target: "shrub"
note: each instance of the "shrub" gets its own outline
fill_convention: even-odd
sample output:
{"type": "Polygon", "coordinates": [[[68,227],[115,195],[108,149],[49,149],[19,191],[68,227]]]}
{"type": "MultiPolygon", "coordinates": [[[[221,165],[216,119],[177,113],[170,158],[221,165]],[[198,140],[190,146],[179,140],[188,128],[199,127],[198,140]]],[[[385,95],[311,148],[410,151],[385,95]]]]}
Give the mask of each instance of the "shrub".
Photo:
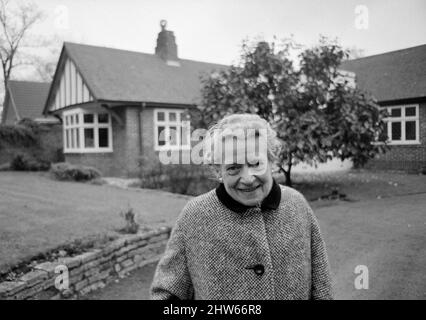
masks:
{"type": "Polygon", "coordinates": [[[34,131],[31,128],[24,125],[0,125],[0,149],[10,145],[25,147],[29,147],[39,143],[38,138],[34,131]]]}
{"type": "Polygon", "coordinates": [[[18,171],[45,171],[49,169],[50,168],[50,164],[49,162],[38,159],[28,154],[20,153],[16,155],[15,155],[12,160],[10,164],[10,169],[18,171]]]}
{"type": "MultiPolygon", "coordinates": [[[[64,157],[62,149],[62,129],[60,125],[43,125],[28,119],[24,119],[15,125],[0,125],[0,163],[12,162],[18,154],[25,154],[28,162],[40,162],[40,168],[30,169],[31,170],[45,170],[49,168],[47,164],[64,161],[64,157]]],[[[21,167],[22,159],[16,159],[17,163],[20,168],[16,170],[28,170],[21,167]]]]}
{"type": "Polygon", "coordinates": [[[214,179],[209,169],[205,166],[190,164],[177,164],[163,165],[158,161],[142,158],[139,163],[140,170],[141,188],[159,189],[175,193],[190,195],[198,195],[206,192],[216,187],[218,182],[214,179]]]}
{"type": "Polygon", "coordinates": [[[89,181],[95,179],[101,178],[101,173],[95,168],[86,166],[76,165],[71,164],[66,162],[61,163],[56,163],[51,166],[51,172],[55,178],[59,180],[76,181],[89,181]]]}

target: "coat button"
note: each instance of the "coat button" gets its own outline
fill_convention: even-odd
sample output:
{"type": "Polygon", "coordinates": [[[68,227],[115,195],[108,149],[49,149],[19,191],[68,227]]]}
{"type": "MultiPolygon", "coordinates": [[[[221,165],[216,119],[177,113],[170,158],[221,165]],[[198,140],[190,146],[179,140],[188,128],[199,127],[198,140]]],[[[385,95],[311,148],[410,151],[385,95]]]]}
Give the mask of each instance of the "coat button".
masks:
{"type": "Polygon", "coordinates": [[[263,275],[264,271],[264,266],[262,264],[258,264],[250,267],[245,268],[248,269],[252,269],[255,273],[255,274],[259,275],[263,275]]]}

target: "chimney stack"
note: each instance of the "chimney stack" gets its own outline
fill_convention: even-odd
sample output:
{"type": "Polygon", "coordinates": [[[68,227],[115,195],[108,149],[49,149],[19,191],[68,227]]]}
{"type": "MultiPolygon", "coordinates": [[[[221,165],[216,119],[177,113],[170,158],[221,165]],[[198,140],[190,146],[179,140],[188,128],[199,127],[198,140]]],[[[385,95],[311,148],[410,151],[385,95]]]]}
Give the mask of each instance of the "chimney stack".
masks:
{"type": "Polygon", "coordinates": [[[177,47],[174,34],[172,31],[166,30],[167,22],[165,19],[160,21],[161,30],[158,35],[157,40],[157,45],[155,49],[155,54],[161,58],[169,64],[173,65],[177,63],[178,65],[177,47]]]}

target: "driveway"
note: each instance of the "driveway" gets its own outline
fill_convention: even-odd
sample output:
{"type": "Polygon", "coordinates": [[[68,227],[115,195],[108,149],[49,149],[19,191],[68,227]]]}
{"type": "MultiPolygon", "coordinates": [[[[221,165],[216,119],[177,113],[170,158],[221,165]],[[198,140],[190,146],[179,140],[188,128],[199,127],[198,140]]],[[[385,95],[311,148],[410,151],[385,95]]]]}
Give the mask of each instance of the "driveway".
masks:
{"type": "MultiPolygon", "coordinates": [[[[417,194],[383,199],[349,203],[345,202],[332,206],[319,208],[315,210],[321,226],[327,246],[334,280],[337,299],[426,299],[426,194],[417,194]],[[357,265],[366,265],[369,273],[369,289],[356,290],[354,285],[355,275],[354,270],[357,265]]],[[[131,276],[116,283],[111,284],[101,291],[88,295],[86,299],[149,299],[149,289],[155,269],[155,263],[134,272],[131,276]]]]}

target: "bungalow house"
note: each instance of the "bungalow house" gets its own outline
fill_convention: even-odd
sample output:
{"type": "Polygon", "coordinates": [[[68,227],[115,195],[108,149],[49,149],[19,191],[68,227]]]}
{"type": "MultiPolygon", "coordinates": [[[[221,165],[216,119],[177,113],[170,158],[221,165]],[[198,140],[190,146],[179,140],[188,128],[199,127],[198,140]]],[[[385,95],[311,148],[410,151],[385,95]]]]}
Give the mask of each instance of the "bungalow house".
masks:
{"type": "Polygon", "coordinates": [[[4,105],[1,117],[1,124],[11,125],[16,123],[23,119],[30,119],[36,122],[44,124],[58,124],[59,120],[52,116],[47,116],[43,115],[43,111],[50,85],[50,83],[41,82],[19,81],[10,80],[8,82],[5,96],[4,105]]]}
{"type": "Polygon", "coordinates": [[[172,31],[166,30],[166,22],[162,21],[154,54],[149,54],[66,42],[63,46],[52,83],[45,103],[45,113],[62,118],[65,161],[97,167],[104,175],[119,176],[131,176],[138,172],[138,161],[142,155],[148,157],[155,157],[161,149],[188,149],[190,141],[187,136],[179,133],[190,130],[182,130],[185,123],[184,111],[199,104],[201,84],[200,76],[226,67],[221,65],[183,59],[178,58],[175,36],[172,31]],[[167,138],[171,132],[179,132],[175,140],[167,138]],[[166,140],[158,139],[161,131],[166,131],[166,140]]]}
{"type": "Polygon", "coordinates": [[[389,116],[387,120],[387,135],[389,140],[390,150],[386,153],[378,156],[366,165],[370,168],[413,171],[418,171],[426,167],[426,45],[423,45],[405,49],[366,57],[347,61],[342,64],[341,68],[355,73],[357,86],[370,92],[376,99],[381,107],[387,109],[389,116]]]}

